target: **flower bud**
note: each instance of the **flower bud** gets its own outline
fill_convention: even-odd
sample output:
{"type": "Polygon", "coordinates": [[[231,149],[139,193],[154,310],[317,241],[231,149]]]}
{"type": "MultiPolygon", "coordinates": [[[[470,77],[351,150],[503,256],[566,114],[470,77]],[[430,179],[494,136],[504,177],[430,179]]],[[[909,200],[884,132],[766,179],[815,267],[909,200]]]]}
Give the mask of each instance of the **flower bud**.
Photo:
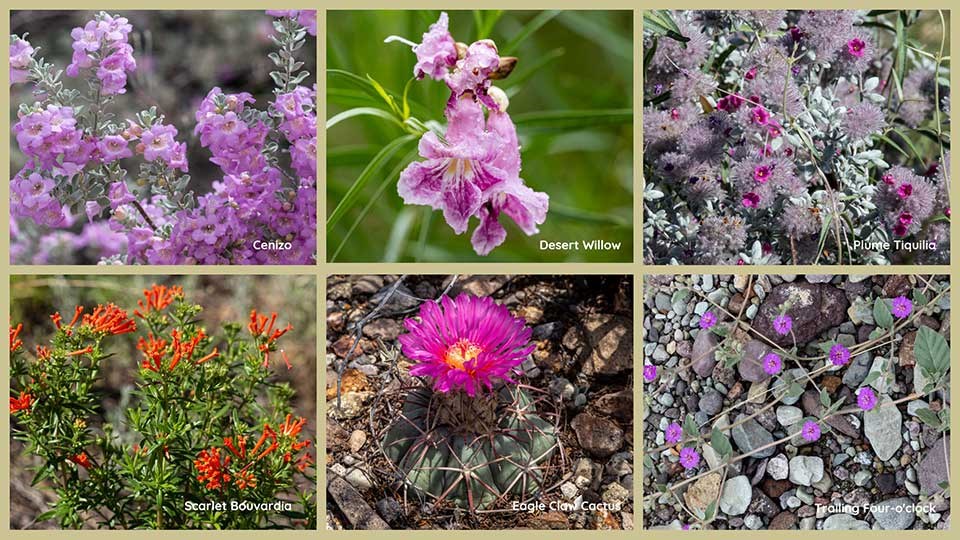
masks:
{"type": "Polygon", "coordinates": [[[499,64],[496,70],[490,74],[489,78],[495,80],[505,79],[512,73],[518,61],[517,57],[499,57],[499,64]]]}
{"type": "Polygon", "coordinates": [[[491,86],[487,92],[488,96],[495,102],[500,112],[506,112],[509,105],[509,98],[503,90],[495,86],[491,86]]]}

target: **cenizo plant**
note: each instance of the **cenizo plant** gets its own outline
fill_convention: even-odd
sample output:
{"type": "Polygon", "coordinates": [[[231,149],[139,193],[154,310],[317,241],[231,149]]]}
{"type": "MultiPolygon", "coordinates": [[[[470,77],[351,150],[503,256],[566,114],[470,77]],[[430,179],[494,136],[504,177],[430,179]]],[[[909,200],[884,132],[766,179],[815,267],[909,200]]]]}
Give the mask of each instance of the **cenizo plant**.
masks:
{"type": "Polygon", "coordinates": [[[949,261],[949,69],[947,12],[826,10],[820,11],[746,11],[652,11],[645,14],[644,92],[645,260],[656,264],[695,263],[752,264],[945,262],[949,261]]]}
{"type": "Polygon", "coordinates": [[[127,91],[128,77],[137,71],[137,52],[130,41],[134,29],[126,18],[102,12],[70,32],[73,54],[65,70],[46,57],[34,36],[11,36],[10,63],[11,84],[30,84],[35,101],[21,104],[12,127],[15,140],[27,163],[11,179],[11,241],[13,262],[48,262],[52,245],[71,243],[76,247],[97,243],[104,264],[304,264],[314,261],[316,213],[316,88],[303,84],[310,75],[296,57],[306,51],[307,35],[316,35],[315,11],[268,11],[274,18],[270,37],[277,50],[268,56],[275,69],[269,74],[274,84],[272,101],[259,107],[248,92],[228,93],[215,86],[198,105],[193,124],[177,127],[155,106],[124,119],[114,108],[115,97],[127,91]],[[208,193],[193,194],[186,144],[198,144],[208,150],[220,176],[208,193]],[[77,227],[82,218],[88,222],[79,235],[63,230],[77,227]]]}
{"type": "Polygon", "coordinates": [[[115,305],[78,306],[69,314],[54,313],[50,318],[55,331],[48,343],[29,343],[32,331],[19,324],[10,329],[11,379],[10,415],[13,434],[37,460],[34,481],[56,493],[49,510],[35,518],[56,520],[62,527],[80,527],[94,522],[102,528],[210,528],[315,527],[316,517],[312,438],[303,430],[306,420],[294,415],[290,404],[295,392],[287,384],[276,382],[272,375],[280,359],[288,360],[278,339],[293,333],[291,325],[281,325],[278,313],[262,314],[252,309],[246,326],[230,322],[212,334],[202,325],[202,306],[190,303],[180,286],[150,286],[132,312],[115,305]],[[128,405],[118,416],[104,409],[99,383],[104,377],[105,362],[126,362],[136,381],[128,405]],[[114,357],[121,341],[136,338],[138,359],[114,357]]]}

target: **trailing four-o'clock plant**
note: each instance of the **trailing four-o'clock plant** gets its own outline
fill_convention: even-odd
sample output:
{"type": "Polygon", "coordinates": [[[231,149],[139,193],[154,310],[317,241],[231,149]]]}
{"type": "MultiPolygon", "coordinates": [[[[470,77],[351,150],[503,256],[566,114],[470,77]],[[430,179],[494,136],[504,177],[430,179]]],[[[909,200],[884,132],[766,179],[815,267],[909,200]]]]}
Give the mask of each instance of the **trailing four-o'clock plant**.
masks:
{"type": "Polygon", "coordinates": [[[53,518],[63,527],[140,528],[243,528],[309,526],[316,522],[315,493],[310,438],[303,430],[305,419],[292,415],[293,388],[273,380],[273,365],[288,358],[277,342],[293,328],[278,324],[278,314],[263,315],[253,309],[245,331],[240,324],[228,323],[217,334],[208,334],[200,318],[202,306],[187,302],[180,286],[148,288],[133,315],[113,304],[89,309],[77,305],[69,322],[59,313],[52,314],[53,338],[29,351],[22,323],[10,330],[11,372],[10,414],[13,437],[23,442],[27,452],[37,457],[34,482],[56,492],[50,510],[36,517],[37,522],[53,518]],[[107,370],[116,368],[135,371],[134,390],[122,397],[123,413],[105,408],[100,382],[107,370]],[[190,506],[211,500],[267,502],[275,505],[241,512],[190,506]],[[137,335],[138,360],[115,354],[121,342],[137,335]]]}

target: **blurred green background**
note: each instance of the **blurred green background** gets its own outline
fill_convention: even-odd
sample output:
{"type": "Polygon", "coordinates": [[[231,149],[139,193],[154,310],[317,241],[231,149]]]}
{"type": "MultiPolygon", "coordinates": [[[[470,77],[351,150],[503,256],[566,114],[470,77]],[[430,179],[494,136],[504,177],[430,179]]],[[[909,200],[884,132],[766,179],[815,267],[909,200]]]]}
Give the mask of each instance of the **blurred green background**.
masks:
{"type": "MultiPolygon", "coordinates": [[[[507,216],[500,217],[508,233],[506,241],[485,258],[475,255],[469,238],[478,221],[474,218],[467,233],[457,237],[438,211],[419,206],[405,206],[397,194],[396,184],[403,167],[418,158],[414,137],[380,161],[377,153],[406,133],[392,121],[375,116],[355,116],[337,123],[327,130],[327,260],[346,262],[406,261],[553,261],[632,261],[633,152],[632,99],[633,24],[631,11],[450,11],[450,31],[456,41],[470,43],[483,37],[495,40],[502,56],[517,56],[518,66],[507,79],[495,82],[511,97],[509,112],[517,125],[523,163],[522,176],[530,187],[550,195],[550,210],[538,236],[527,237],[507,216]],[[620,251],[540,251],[540,241],[604,240],[622,243],[620,251]],[[343,211],[331,225],[330,218],[339,205],[343,211]],[[361,180],[353,195],[347,192],[361,180]]],[[[416,43],[439,15],[439,11],[328,11],[327,16],[327,120],[355,107],[388,108],[384,100],[361,88],[368,74],[400,101],[417,58],[404,43],[382,43],[387,36],[397,35],[416,43]],[[352,73],[355,79],[336,70],[352,73]]],[[[411,84],[408,96],[412,115],[422,121],[444,122],[443,109],[450,92],[444,83],[427,79],[411,84]]]]}

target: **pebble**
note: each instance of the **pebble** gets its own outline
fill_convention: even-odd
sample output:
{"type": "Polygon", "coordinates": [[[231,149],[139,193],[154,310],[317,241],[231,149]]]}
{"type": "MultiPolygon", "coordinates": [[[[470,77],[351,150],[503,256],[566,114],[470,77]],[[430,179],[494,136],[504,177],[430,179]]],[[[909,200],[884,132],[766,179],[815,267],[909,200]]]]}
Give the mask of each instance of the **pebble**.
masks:
{"type": "Polygon", "coordinates": [[[713,416],[721,411],[723,404],[723,396],[718,392],[712,389],[705,392],[700,398],[698,403],[699,409],[708,415],[713,416]]]}
{"type": "Polygon", "coordinates": [[[787,458],[782,453],[768,460],[766,469],[767,473],[775,480],[782,480],[788,478],[789,468],[787,458]]]}
{"type": "Polygon", "coordinates": [[[894,406],[883,406],[891,401],[888,397],[882,396],[877,405],[871,410],[864,412],[864,432],[878,458],[882,461],[887,461],[894,455],[901,446],[901,438],[902,416],[898,408],[894,406]]]}
{"type": "Polygon", "coordinates": [[[916,518],[916,514],[913,510],[914,503],[912,499],[908,497],[901,497],[899,498],[889,499],[872,506],[871,512],[875,519],[877,524],[884,530],[905,530],[910,528],[913,524],[916,518]]]}
{"type": "Polygon", "coordinates": [[[777,408],[776,413],[777,419],[780,425],[787,427],[797,423],[803,418],[803,413],[800,408],[792,406],[782,406],[777,408]]]}
{"type": "Polygon", "coordinates": [[[823,523],[822,530],[867,530],[870,528],[868,523],[865,521],[859,520],[848,514],[835,514],[826,518],[823,523]]]}
{"type": "Polygon", "coordinates": [[[733,516],[745,513],[752,498],[752,488],[749,479],[745,476],[741,475],[728,479],[725,483],[723,491],[720,498],[719,505],[721,510],[728,515],[733,516]]]}
{"type": "Polygon", "coordinates": [[[367,436],[365,432],[361,430],[354,430],[351,434],[348,440],[348,445],[352,453],[358,453],[367,440],[367,436]]]}
{"type": "Polygon", "coordinates": [[[865,486],[869,481],[872,476],[872,472],[861,470],[854,474],[853,479],[854,484],[858,486],[865,486]]]}
{"type": "MultiPolygon", "coordinates": [[[[774,441],[773,437],[769,431],[768,431],[755,420],[751,418],[731,430],[732,437],[737,446],[743,453],[747,453],[768,445],[774,441]]],[[[753,453],[752,457],[758,458],[769,457],[776,451],[772,445],[763,450],[753,453]]],[[[733,423],[737,423],[746,418],[746,415],[738,415],[733,423]]]]}
{"type": "Polygon", "coordinates": [[[789,463],[789,480],[795,484],[806,486],[810,486],[822,478],[824,473],[824,466],[823,461],[820,457],[806,456],[798,456],[791,459],[789,463]]]}

